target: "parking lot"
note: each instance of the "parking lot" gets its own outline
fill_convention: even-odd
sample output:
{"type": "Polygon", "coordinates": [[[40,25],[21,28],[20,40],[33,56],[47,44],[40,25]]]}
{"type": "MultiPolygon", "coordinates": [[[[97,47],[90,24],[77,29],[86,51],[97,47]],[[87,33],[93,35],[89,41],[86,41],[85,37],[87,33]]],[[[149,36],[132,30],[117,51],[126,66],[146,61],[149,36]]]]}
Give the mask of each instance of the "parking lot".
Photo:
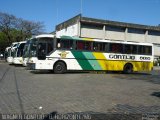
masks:
{"type": "Polygon", "coordinates": [[[158,69],[154,70],[150,73],[143,73],[125,74],[109,72],[105,73],[89,72],[71,72],[64,74],[54,74],[50,72],[44,71],[43,72],[26,70],[26,68],[19,66],[10,65],[4,62],[0,62],[0,113],[6,113],[31,114],[35,113],[39,114],[46,114],[54,112],[63,113],[83,112],[104,113],[160,113],[160,70],[158,69]]]}

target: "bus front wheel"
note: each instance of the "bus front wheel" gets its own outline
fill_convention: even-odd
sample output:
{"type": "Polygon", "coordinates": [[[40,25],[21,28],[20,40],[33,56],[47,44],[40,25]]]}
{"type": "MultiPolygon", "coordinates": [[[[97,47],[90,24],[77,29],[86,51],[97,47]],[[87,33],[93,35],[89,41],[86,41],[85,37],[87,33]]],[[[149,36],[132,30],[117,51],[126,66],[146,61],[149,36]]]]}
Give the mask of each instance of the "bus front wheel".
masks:
{"type": "Polygon", "coordinates": [[[54,73],[59,74],[65,73],[67,69],[65,63],[60,61],[55,64],[53,69],[54,73]]]}
{"type": "Polygon", "coordinates": [[[133,65],[131,63],[127,63],[124,67],[123,72],[127,74],[129,74],[133,72],[133,65]]]}

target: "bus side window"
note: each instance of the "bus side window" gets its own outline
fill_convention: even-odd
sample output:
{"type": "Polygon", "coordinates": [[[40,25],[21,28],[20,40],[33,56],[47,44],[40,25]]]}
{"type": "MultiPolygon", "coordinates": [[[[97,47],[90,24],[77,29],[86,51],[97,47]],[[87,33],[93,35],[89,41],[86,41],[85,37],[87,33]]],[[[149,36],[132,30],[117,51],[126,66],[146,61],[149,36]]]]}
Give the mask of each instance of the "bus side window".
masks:
{"type": "Polygon", "coordinates": [[[57,48],[62,49],[69,50],[74,48],[73,40],[67,40],[69,39],[65,40],[63,39],[58,41],[57,39],[57,48]]]}
{"type": "Polygon", "coordinates": [[[61,47],[60,40],[61,39],[57,39],[56,44],[56,48],[60,49],[59,48],[61,47]]]}
{"type": "Polygon", "coordinates": [[[121,48],[123,48],[123,44],[115,43],[110,43],[110,46],[109,51],[115,53],[123,53],[123,49],[121,48]]]}
{"type": "Polygon", "coordinates": [[[73,40],[70,40],[69,47],[69,49],[72,49],[70,50],[74,49],[74,44],[73,40]]]}
{"type": "Polygon", "coordinates": [[[138,47],[138,54],[142,54],[140,55],[144,54],[143,51],[143,47],[144,46],[140,45],[138,47]]]}
{"type": "Polygon", "coordinates": [[[92,50],[92,42],[88,41],[77,41],[76,45],[77,43],[77,50],[90,50],[88,51],[92,50]]]}
{"type": "Polygon", "coordinates": [[[91,50],[91,43],[93,42],[85,42],[85,44],[84,49],[87,50],[91,50]]]}
{"type": "Polygon", "coordinates": [[[96,51],[105,51],[105,43],[97,42],[93,42],[93,50],[96,51]]]}
{"type": "Polygon", "coordinates": [[[132,51],[132,54],[137,54],[138,50],[137,51],[138,47],[137,45],[132,45],[132,49],[131,47],[132,51]]]}
{"type": "Polygon", "coordinates": [[[61,40],[60,44],[61,42],[61,48],[64,49],[69,49],[69,40],[61,40]]]}
{"type": "Polygon", "coordinates": [[[47,52],[47,54],[51,52],[53,49],[53,43],[48,43],[47,52]]]}
{"type": "Polygon", "coordinates": [[[85,42],[84,44],[84,41],[77,41],[77,45],[75,46],[77,46],[77,50],[83,50],[85,42]]]}
{"type": "Polygon", "coordinates": [[[152,47],[150,46],[144,46],[144,54],[147,55],[152,55],[152,47]]]}

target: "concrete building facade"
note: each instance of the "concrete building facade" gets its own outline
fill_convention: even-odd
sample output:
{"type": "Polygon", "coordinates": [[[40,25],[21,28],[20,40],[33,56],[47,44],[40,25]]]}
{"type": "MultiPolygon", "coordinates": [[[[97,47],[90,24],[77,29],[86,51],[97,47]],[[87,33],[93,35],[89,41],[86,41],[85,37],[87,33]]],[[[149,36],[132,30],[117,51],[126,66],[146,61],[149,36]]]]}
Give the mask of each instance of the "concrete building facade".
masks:
{"type": "Polygon", "coordinates": [[[57,25],[56,28],[56,33],[57,37],[64,35],[74,36],[81,37],[93,38],[102,39],[118,40],[127,41],[142,42],[153,43],[154,45],[154,52],[155,58],[160,58],[160,27],[158,26],[154,26],[144,25],[129,23],[120,22],[105,20],[91,18],[80,16],[82,15],[78,15],[64,22],[57,25]]]}

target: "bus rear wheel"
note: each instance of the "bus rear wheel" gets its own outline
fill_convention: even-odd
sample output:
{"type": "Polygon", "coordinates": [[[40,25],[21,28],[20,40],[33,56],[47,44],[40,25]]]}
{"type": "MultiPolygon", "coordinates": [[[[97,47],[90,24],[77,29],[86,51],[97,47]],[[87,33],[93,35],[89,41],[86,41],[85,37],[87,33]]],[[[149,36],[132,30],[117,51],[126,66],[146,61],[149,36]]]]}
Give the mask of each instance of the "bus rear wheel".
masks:
{"type": "Polygon", "coordinates": [[[133,65],[131,63],[127,63],[124,67],[123,72],[127,74],[129,74],[133,72],[133,65]]]}
{"type": "Polygon", "coordinates": [[[64,62],[58,61],[60,62],[58,62],[55,64],[53,69],[54,73],[59,74],[65,73],[67,70],[66,66],[64,62]]]}

